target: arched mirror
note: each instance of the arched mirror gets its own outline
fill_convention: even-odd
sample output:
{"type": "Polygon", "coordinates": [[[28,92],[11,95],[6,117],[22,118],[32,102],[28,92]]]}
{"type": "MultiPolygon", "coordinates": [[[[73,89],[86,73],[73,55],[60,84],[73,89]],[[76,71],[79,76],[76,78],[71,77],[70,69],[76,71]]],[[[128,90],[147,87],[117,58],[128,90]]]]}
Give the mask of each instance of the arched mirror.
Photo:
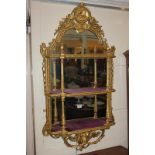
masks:
{"type": "Polygon", "coordinates": [[[112,86],[113,76],[113,62],[115,48],[109,46],[104,36],[103,32],[94,17],[91,16],[91,12],[82,3],[72,11],[64,20],[60,22],[59,26],[56,32],[56,38],[51,43],[50,42],[48,48],[43,42],[41,46],[41,53],[43,57],[43,72],[44,86],[46,101],[46,122],[43,128],[43,133],[45,136],[49,135],[55,138],[62,137],[66,145],[81,150],[87,147],[91,144],[95,144],[103,138],[105,129],[107,129],[114,124],[114,119],[112,114],[111,95],[114,90],[112,86]]]}

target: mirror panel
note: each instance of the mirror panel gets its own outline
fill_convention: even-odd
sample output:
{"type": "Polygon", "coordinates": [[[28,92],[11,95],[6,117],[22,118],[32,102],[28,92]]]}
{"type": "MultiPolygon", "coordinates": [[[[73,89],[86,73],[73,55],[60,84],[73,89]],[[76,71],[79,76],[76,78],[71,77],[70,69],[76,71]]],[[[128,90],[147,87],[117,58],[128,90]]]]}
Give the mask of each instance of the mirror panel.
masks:
{"type": "MultiPolygon", "coordinates": [[[[64,59],[64,83],[65,89],[72,89],[89,87],[93,88],[94,84],[94,59],[64,59]]],[[[84,31],[83,33],[79,33],[72,29],[65,33],[62,39],[65,54],[79,54],[98,53],[102,53],[102,47],[97,38],[96,35],[89,31],[84,31]]],[[[70,120],[72,119],[92,117],[94,116],[94,96],[81,96],[77,97],[69,97],[65,99],[65,112],[66,120],[70,120]]],[[[51,59],[51,84],[52,88],[56,89],[60,89],[61,87],[61,66],[60,59],[51,59]],[[55,78],[57,80],[52,80],[54,79],[54,69],[56,73],[55,78]]],[[[106,87],[107,65],[107,60],[105,59],[96,59],[97,67],[97,83],[96,87],[106,87]]],[[[106,111],[106,102],[107,96],[106,94],[104,95],[99,95],[97,96],[98,108],[98,117],[105,117],[106,111]]],[[[58,120],[60,123],[61,119],[61,100],[59,97],[56,102],[57,102],[58,120]]],[[[60,53],[60,45],[62,44],[58,43],[56,49],[56,53],[60,53]]],[[[54,109],[52,113],[53,114],[52,119],[53,117],[52,121],[54,124],[54,109]]],[[[54,100],[53,98],[52,104],[53,110],[54,108],[54,100]]]]}
{"type": "MultiPolygon", "coordinates": [[[[66,120],[70,120],[82,118],[86,118],[93,117],[94,115],[94,96],[84,96],[80,97],[74,97],[66,98],[65,103],[65,114],[66,120]],[[83,105],[81,106],[83,107],[77,108],[77,104],[79,105],[83,105]]],[[[98,111],[97,116],[98,118],[105,117],[106,115],[106,103],[107,95],[105,94],[103,95],[98,95],[97,99],[98,101],[98,106],[97,104],[98,111]]],[[[58,122],[56,123],[60,123],[61,121],[61,110],[62,108],[61,103],[61,99],[59,98],[57,98],[57,110],[58,114],[57,119],[58,122]]],[[[51,100],[52,110],[52,124],[54,124],[54,100],[55,99],[51,100]]]]}
{"type": "MultiPolygon", "coordinates": [[[[91,87],[93,86],[94,78],[94,59],[64,59],[64,70],[65,84],[65,88],[72,88],[87,87],[91,87]]],[[[100,44],[96,35],[89,31],[84,31],[83,33],[79,33],[75,30],[71,30],[67,31],[64,35],[61,42],[63,42],[64,48],[64,53],[67,54],[81,54],[98,53],[102,53],[103,51],[102,45],[100,44]]],[[[56,89],[60,89],[61,77],[61,68],[60,59],[54,59],[56,60],[51,59],[51,65],[50,63],[51,69],[51,84],[52,88],[56,85],[56,89]],[[54,79],[54,69],[55,67],[56,77],[56,81],[52,80],[54,79]]],[[[98,87],[106,87],[106,59],[98,59],[97,62],[97,79],[98,87]]],[[[56,49],[56,53],[60,53],[60,45],[62,44],[58,43],[56,49]]]]}
{"type": "Polygon", "coordinates": [[[96,36],[96,35],[89,31],[85,31],[81,33],[79,33],[75,30],[71,29],[72,30],[67,31],[64,35],[62,39],[62,41],[64,44],[65,53],[68,54],[78,54],[93,53],[94,51],[95,46],[99,47],[97,48],[101,47],[96,36]]]}

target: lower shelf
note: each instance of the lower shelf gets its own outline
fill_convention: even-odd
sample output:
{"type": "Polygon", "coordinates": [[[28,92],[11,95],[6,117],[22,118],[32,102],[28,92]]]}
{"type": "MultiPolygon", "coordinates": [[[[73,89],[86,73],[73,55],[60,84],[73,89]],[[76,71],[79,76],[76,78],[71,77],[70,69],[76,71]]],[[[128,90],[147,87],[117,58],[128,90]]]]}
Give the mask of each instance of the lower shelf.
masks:
{"type": "MultiPolygon", "coordinates": [[[[98,119],[90,118],[77,119],[71,120],[67,120],[66,123],[66,131],[73,131],[86,129],[90,128],[94,128],[104,126],[106,122],[106,119],[102,117],[103,118],[96,118],[98,119]]],[[[57,125],[53,125],[52,128],[52,132],[56,132],[61,131],[61,125],[59,124],[55,124],[57,125]]]]}

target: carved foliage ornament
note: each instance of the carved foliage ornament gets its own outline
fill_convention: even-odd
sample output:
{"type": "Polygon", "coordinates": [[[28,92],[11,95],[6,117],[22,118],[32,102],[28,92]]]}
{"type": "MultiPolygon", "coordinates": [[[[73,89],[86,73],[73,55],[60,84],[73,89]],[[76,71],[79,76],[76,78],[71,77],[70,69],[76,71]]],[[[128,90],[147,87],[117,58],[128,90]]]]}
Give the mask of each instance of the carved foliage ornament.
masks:
{"type": "Polygon", "coordinates": [[[77,150],[81,150],[88,147],[89,145],[98,143],[104,136],[104,131],[106,131],[102,129],[102,130],[91,131],[80,133],[68,135],[64,135],[63,137],[64,141],[67,146],[76,148],[77,150]],[[92,139],[96,139],[94,140],[92,142],[92,139]]]}

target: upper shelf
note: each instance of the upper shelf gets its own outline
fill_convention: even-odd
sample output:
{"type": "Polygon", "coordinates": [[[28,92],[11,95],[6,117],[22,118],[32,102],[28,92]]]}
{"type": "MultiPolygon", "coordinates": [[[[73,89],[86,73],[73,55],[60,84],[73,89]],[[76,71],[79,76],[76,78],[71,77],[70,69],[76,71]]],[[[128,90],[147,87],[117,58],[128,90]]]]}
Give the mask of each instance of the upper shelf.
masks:
{"type": "MultiPolygon", "coordinates": [[[[114,58],[115,56],[113,51],[110,51],[106,53],[99,53],[93,54],[95,53],[90,54],[92,53],[84,54],[64,54],[64,58],[69,58],[71,59],[78,58],[76,59],[81,58],[93,58],[91,59],[96,58],[97,59],[110,58],[114,58]]],[[[48,57],[53,58],[60,58],[61,56],[61,54],[52,54],[48,57]]]]}
{"type": "MultiPolygon", "coordinates": [[[[116,91],[113,89],[102,88],[98,88],[86,87],[88,88],[84,88],[68,89],[64,89],[65,96],[68,97],[82,96],[86,96],[95,95],[104,94],[116,91]]],[[[58,90],[52,90],[48,95],[53,97],[57,97],[61,96],[61,92],[62,93],[60,89],[56,89],[58,90]]]]}

